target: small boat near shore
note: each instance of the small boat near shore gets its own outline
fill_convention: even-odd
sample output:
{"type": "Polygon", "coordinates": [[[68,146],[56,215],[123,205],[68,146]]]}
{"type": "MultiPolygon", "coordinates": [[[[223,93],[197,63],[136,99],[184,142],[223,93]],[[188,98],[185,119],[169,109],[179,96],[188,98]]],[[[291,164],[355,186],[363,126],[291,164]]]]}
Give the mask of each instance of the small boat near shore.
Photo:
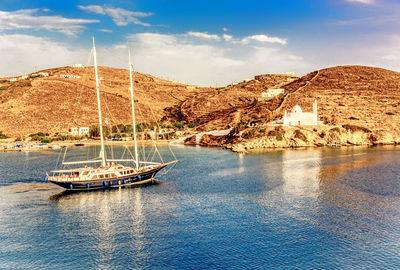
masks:
{"type": "Polygon", "coordinates": [[[83,146],[86,144],[80,143],[75,143],[74,146],[78,147],[83,146]]]}
{"type": "MultiPolygon", "coordinates": [[[[46,172],[46,179],[52,183],[71,191],[77,191],[116,188],[127,186],[140,185],[154,182],[154,178],[157,173],[168,165],[178,162],[177,161],[171,149],[172,154],[176,160],[165,163],[161,157],[162,162],[157,162],[146,160],[139,160],[139,157],[136,133],[135,110],[133,90],[132,67],[129,54],[130,91],[131,95],[132,121],[134,148],[134,152],[129,159],[123,159],[107,158],[104,143],[103,124],[101,111],[99,83],[96,58],[96,48],[93,38],[93,54],[96,83],[96,88],[98,108],[99,120],[99,129],[101,145],[101,149],[98,157],[93,159],[80,161],[65,161],[66,149],[62,163],[63,166],[73,166],[85,164],[83,167],[73,168],[65,168],[51,171],[51,176],[46,172]],[[100,163],[100,166],[87,166],[96,163],[100,163]],[[121,163],[130,163],[134,165],[124,165],[121,163]]],[[[83,146],[83,143],[77,143],[73,146],[83,146]]],[[[161,156],[156,147],[155,153],[161,156]]]]}

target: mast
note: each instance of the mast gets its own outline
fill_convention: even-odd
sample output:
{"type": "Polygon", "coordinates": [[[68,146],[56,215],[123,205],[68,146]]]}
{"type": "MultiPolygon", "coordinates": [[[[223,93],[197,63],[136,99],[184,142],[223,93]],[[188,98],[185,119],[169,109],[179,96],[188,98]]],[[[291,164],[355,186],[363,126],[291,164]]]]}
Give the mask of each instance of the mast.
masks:
{"type": "Polygon", "coordinates": [[[134,141],[135,159],[136,170],[137,169],[139,168],[138,152],[137,147],[136,128],[135,116],[134,101],[133,88],[132,69],[131,58],[130,53],[130,49],[129,52],[129,63],[130,81],[130,88],[131,98],[132,116],[133,129],[134,141]]]}
{"type": "Polygon", "coordinates": [[[100,130],[101,144],[101,148],[100,155],[102,159],[102,165],[103,167],[106,166],[106,160],[104,146],[103,130],[102,123],[101,107],[100,100],[100,95],[99,84],[97,67],[96,50],[94,38],[93,36],[93,48],[94,64],[95,70],[96,86],[97,96],[98,108],[99,120],[100,130]]]}

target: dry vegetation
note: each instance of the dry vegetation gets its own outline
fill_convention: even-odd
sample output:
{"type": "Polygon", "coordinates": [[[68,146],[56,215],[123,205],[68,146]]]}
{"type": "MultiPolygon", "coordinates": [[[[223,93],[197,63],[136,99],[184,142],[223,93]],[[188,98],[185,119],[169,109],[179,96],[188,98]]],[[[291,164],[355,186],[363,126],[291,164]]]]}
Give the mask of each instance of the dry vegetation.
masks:
{"type": "MultiPolygon", "coordinates": [[[[97,101],[96,97],[94,72],[92,67],[78,68],[64,67],[44,71],[51,75],[47,77],[38,77],[12,82],[4,78],[0,82],[0,130],[10,136],[24,136],[41,131],[51,133],[65,131],[74,126],[89,126],[97,123],[97,101]],[[58,75],[71,75],[80,76],[80,78],[62,78],[58,75]]],[[[207,90],[203,88],[192,89],[183,84],[166,81],[152,76],[134,72],[135,101],[139,110],[137,110],[137,123],[160,120],[164,114],[164,109],[175,105],[197,92],[207,90]]],[[[101,93],[103,118],[108,120],[110,125],[130,123],[131,115],[129,85],[129,74],[128,70],[103,67],[99,67],[99,75],[101,79],[101,93]]]]}

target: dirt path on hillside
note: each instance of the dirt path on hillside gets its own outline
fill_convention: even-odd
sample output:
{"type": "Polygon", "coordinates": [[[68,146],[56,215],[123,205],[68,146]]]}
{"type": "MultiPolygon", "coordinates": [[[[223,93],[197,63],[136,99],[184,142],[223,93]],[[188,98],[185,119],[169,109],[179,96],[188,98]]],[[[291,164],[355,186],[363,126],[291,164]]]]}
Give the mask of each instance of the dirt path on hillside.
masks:
{"type": "Polygon", "coordinates": [[[281,103],[278,108],[274,110],[276,112],[280,110],[283,106],[288,97],[294,94],[308,86],[308,85],[318,77],[319,73],[319,71],[317,71],[317,72],[310,80],[306,82],[306,84],[300,87],[296,90],[293,92],[289,93],[286,95],[281,103]]]}

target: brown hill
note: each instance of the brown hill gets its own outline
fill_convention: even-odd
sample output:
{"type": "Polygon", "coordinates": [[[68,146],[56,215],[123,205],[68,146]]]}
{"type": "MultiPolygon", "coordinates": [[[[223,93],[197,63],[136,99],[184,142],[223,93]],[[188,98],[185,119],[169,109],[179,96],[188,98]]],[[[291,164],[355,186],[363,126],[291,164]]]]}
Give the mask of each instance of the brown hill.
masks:
{"type": "Polygon", "coordinates": [[[178,111],[183,120],[190,122],[198,122],[202,124],[201,129],[223,129],[241,123],[246,124],[250,122],[266,123],[276,119],[281,118],[285,109],[289,111],[297,104],[305,111],[312,112],[312,104],[315,98],[318,102],[319,118],[329,125],[343,125],[348,124],[366,128],[382,134],[389,130],[394,135],[400,132],[399,126],[400,116],[400,73],[384,69],[362,66],[340,66],[319,70],[288,83],[285,78],[278,75],[265,75],[266,81],[259,77],[254,80],[211,92],[196,94],[193,98],[182,103],[178,111]],[[261,99],[261,92],[271,87],[285,88],[285,94],[273,99],[261,99]]]}
{"type": "Polygon", "coordinates": [[[254,80],[248,81],[233,85],[230,85],[224,88],[218,88],[203,92],[199,92],[192,97],[177,105],[171,116],[180,118],[175,120],[183,120],[188,123],[194,123],[202,125],[198,128],[204,130],[223,129],[231,127],[242,121],[250,121],[253,119],[261,119],[266,117],[270,118],[271,111],[269,108],[274,106],[274,100],[269,100],[261,99],[261,93],[266,91],[269,88],[279,88],[298,78],[297,76],[280,74],[268,74],[256,76],[254,80]]]}
{"type": "MultiPolygon", "coordinates": [[[[295,78],[289,75],[261,75],[252,80],[221,88],[201,88],[162,80],[152,76],[135,72],[135,98],[138,105],[138,122],[148,122],[163,119],[170,122],[178,121],[199,124],[198,130],[224,129],[235,126],[242,127],[251,122],[265,123],[281,117],[286,108],[289,112],[297,103],[305,111],[312,111],[312,102],[317,98],[319,116],[327,125],[350,125],[369,129],[378,137],[388,133],[392,137],[400,135],[399,123],[400,119],[400,73],[383,69],[363,66],[345,66],[324,69],[313,72],[301,78],[295,78]],[[285,94],[276,98],[268,99],[261,98],[261,93],[269,88],[285,88],[285,94]]],[[[72,126],[87,126],[97,123],[97,106],[95,93],[93,68],[63,68],[45,70],[52,76],[31,78],[12,82],[4,79],[0,81],[0,128],[6,135],[19,136],[41,131],[52,133],[67,129],[72,126]],[[62,74],[80,76],[80,78],[60,78],[62,74]]],[[[129,76],[127,70],[100,67],[100,75],[103,79],[101,87],[104,118],[109,120],[111,125],[121,123],[129,123],[131,116],[129,102],[129,76]]]]}
{"type": "Polygon", "coordinates": [[[306,111],[312,111],[312,102],[316,99],[319,105],[319,117],[328,124],[338,125],[349,124],[368,128],[375,131],[384,130],[399,131],[400,111],[400,73],[384,69],[362,66],[339,66],[320,70],[309,74],[299,80],[285,86],[288,93],[278,111],[281,113],[284,109],[291,110],[295,104],[299,105],[306,111]]]}
{"type": "MultiPolygon", "coordinates": [[[[32,74],[25,78],[11,83],[8,78],[3,78],[0,82],[0,130],[10,136],[25,136],[39,131],[53,133],[67,130],[73,126],[89,126],[97,123],[97,102],[95,88],[95,81],[93,67],[74,68],[70,67],[63,67],[42,71],[51,75],[47,77],[36,77],[32,74]],[[64,78],[59,75],[68,75],[79,76],[79,78],[64,78]]],[[[206,88],[192,87],[183,84],[167,81],[148,75],[135,72],[134,77],[135,101],[137,105],[137,122],[149,122],[161,119],[164,114],[164,109],[178,104],[199,91],[207,90],[206,88]]],[[[99,67],[99,76],[101,80],[101,92],[103,119],[107,119],[111,125],[123,123],[128,124],[131,118],[129,83],[129,74],[128,70],[105,67],[99,67]]]]}

